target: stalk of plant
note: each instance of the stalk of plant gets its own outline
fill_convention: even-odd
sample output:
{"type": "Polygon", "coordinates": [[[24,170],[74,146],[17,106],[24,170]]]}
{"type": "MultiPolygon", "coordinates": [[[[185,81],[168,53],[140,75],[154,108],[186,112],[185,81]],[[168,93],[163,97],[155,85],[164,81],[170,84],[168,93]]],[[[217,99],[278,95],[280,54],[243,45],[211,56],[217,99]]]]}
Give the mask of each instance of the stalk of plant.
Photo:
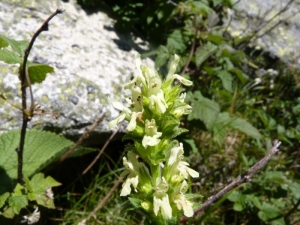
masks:
{"type": "Polygon", "coordinates": [[[193,108],[184,102],[186,94],[181,92],[181,84],[173,85],[175,79],[184,85],[191,86],[192,82],[175,73],[177,65],[179,61],[179,57],[175,55],[170,67],[168,74],[165,80],[161,79],[155,69],[150,68],[148,65],[142,65],[139,55],[136,60],[137,74],[132,81],[126,84],[124,88],[129,90],[131,96],[126,98],[129,108],[118,102],[112,102],[113,106],[121,111],[120,115],[109,123],[110,128],[116,127],[121,121],[125,120],[129,122],[126,128],[127,133],[123,139],[131,139],[135,143],[131,146],[127,147],[127,157],[123,157],[123,162],[125,169],[121,175],[125,178],[120,196],[130,196],[129,199],[133,206],[145,214],[148,223],[161,224],[177,223],[180,219],[182,215],[189,217],[193,217],[193,203],[186,193],[189,187],[189,179],[199,177],[199,173],[188,167],[190,165],[183,160],[184,149],[183,144],[178,142],[175,137],[188,130],[179,127],[180,123],[180,118],[184,115],[189,114],[193,108]]]}

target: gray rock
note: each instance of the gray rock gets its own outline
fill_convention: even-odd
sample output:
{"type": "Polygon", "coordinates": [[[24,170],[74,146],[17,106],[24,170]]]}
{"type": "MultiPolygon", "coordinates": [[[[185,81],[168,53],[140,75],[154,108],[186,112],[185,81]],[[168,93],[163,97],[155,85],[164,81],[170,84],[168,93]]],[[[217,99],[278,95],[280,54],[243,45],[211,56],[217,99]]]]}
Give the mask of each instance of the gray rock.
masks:
{"type": "MultiPolygon", "coordinates": [[[[58,8],[65,9],[65,13],[54,17],[50,22],[49,31],[42,33],[38,38],[30,55],[29,60],[41,63],[46,63],[55,68],[55,74],[48,74],[46,80],[40,84],[33,84],[33,93],[35,101],[45,110],[44,114],[33,118],[28,126],[40,129],[47,129],[60,130],[62,134],[72,137],[76,137],[84,132],[88,126],[98,119],[102,113],[106,114],[105,120],[95,129],[97,133],[109,132],[106,123],[119,114],[110,104],[108,97],[119,101],[124,94],[122,86],[131,79],[134,74],[135,68],[134,64],[137,53],[145,48],[145,42],[130,35],[121,35],[116,33],[114,29],[114,21],[104,13],[100,12],[88,15],[72,1],[66,3],[59,1],[31,0],[33,1],[0,1],[0,33],[10,38],[18,40],[29,40],[33,34],[42,24],[45,19],[58,8]],[[54,118],[53,113],[58,113],[60,117],[54,118]]],[[[16,105],[21,106],[20,91],[20,82],[18,78],[18,65],[9,65],[0,63],[0,92],[4,94],[10,102],[16,105]]],[[[21,111],[0,99],[0,133],[12,129],[20,129],[22,120],[21,111]]]]}
{"type": "Polygon", "coordinates": [[[269,52],[272,56],[276,56],[289,65],[300,68],[300,43],[299,39],[300,35],[300,0],[240,0],[232,2],[238,2],[235,6],[236,11],[231,11],[231,19],[229,30],[233,37],[245,37],[252,34],[257,30],[260,31],[251,39],[250,46],[259,49],[269,52]]]}

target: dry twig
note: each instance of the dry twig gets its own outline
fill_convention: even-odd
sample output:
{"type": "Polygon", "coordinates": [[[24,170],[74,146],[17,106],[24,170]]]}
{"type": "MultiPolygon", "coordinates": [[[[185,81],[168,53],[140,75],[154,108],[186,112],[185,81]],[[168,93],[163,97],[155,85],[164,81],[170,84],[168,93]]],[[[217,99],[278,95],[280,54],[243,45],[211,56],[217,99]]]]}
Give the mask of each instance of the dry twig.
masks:
{"type": "Polygon", "coordinates": [[[99,119],[92,124],[88,129],[79,139],[65,154],[61,157],[59,163],[60,163],[66,159],[87,137],[88,139],[89,134],[99,125],[104,118],[105,116],[104,112],[99,118],[99,119]]]}
{"type": "MultiPolygon", "coordinates": [[[[278,147],[280,146],[281,142],[277,140],[275,140],[271,149],[269,153],[263,158],[254,165],[248,170],[245,173],[241,174],[234,180],[228,185],[216,194],[208,198],[207,201],[202,204],[198,209],[194,211],[194,215],[196,215],[201,212],[205,209],[210,206],[218,200],[227,193],[236,187],[237,187],[244,183],[250,182],[254,174],[255,174],[265,166],[272,156],[278,152],[279,151],[278,147]]],[[[180,222],[182,223],[188,220],[188,217],[183,216],[180,222]]]]}

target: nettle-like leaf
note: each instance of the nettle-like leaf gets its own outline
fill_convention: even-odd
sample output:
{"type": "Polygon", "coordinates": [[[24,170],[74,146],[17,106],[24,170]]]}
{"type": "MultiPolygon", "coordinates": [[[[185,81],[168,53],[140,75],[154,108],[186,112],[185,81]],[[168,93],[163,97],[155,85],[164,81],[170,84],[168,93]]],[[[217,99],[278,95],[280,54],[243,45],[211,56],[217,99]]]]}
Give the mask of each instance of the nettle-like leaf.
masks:
{"type": "Polygon", "coordinates": [[[20,210],[28,205],[28,202],[26,193],[25,189],[22,185],[18,184],[17,184],[15,188],[13,193],[12,193],[11,197],[9,197],[8,201],[9,205],[12,209],[15,214],[19,214],[20,210]]]}
{"type": "Polygon", "coordinates": [[[240,131],[254,138],[259,138],[262,136],[259,132],[253,125],[241,118],[235,117],[230,116],[228,112],[224,112],[219,114],[214,125],[213,130],[214,134],[214,138],[218,143],[222,142],[226,134],[226,129],[229,127],[240,131]]]}
{"type": "Polygon", "coordinates": [[[5,193],[0,196],[0,208],[4,206],[2,205],[4,205],[6,200],[7,200],[10,195],[10,193],[8,192],[5,193]]]}
{"type": "Polygon", "coordinates": [[[49,176],[45,178],[43,173],[39,173],[35,175],[34,175],[32,179],[30,180],[26,179],[26,186],[28,190],[28,196],[29,200],[34,201],[36,201],[38,204],[48,208],[54,208],[54,203],[53,198],[46,194],[52,192],[51,188],[57,186],[61,185],[60,183],[56,181],[51,177],[49,176]]]}
{"type": "Polygon", "coordinates": [[[203,97],[199,90],[197,91],[192,94],[191,92],[187,93],[186,101],[188,102],[191,101],[192,103],[193,111],[192,113],[188,115],[188,120],[197,119],[201,119],[199,120],[203,121],[207,128],[207,129],[211,129],[216,121],[217,118],[220,112],[220,108],[218,103],[211,100],[207,98],[203,97]]]}
{"type": "Polygon", "coordinates": [[[232,75],[228,72],[224,70],[222,70],[218,72],[218,77],[221,79],[224,89],[231,93],[232,91],[232,83],[233,79],[232,75]]]}
{"type": "Polygon", "coordinates": [[[260,210],[258,214],[258,215],[261,220],[266,221],[271,220],[276,218],[276,223],[277,222],[279,222],[275,224],[284,224],[279,221],[277,221],[278,220],[279,220],[282,215],[283,217],[282,211],[273,205],[272,205],[268,203],[262,203],[262,207],[261,205],[260,210]]]}
{"type": "MultiPolygon", "coordinates": [[[[24,150],[23,167],[23,172],[25,176],[29,177],[31,176],[48,165],[58,160],[68,149],[68,148],[74,144],[73,142],[63,137],[53,133],[44,131],[33,130],[29,130],[26,135],[24,150]]],[[[7,191],[11,191],[10,186],[8,186],[7,181],[8,178],[13,179],[17,179],[17,155],[15,151],[19,144],[20,136],[20,130],[13,130],[8,132],[4,133],[0,136],[0,167],[4,170],[0,170],[0,190],[3,192],[7,191]]],[[[87,149],[81,148],[82,151],[87,149]]]]}
{"type": "Polygon", "coordinates": [[[167,48],[170,49],[180,52],[183,52],[186,48],[185,42],[184,41],[183,36],[180,30],[175,30],[168,36],[167,41],[167,48]]]}
{"type": "Polygon", "coordinates": [[[15,215],[14,211],[12,207],[9,207],[5,209],[2,215],[7,218],[8,218],[12,219],[15,215]]]}
{"type": "Polygon", "coordinates": [[[15,41],[17,40],[11,39],[0,34],[0,47],[7,47],[9,45],[18,55],[21,59],[24,55],[24,53],[29,44],[29,42],[25,40],[15,41]]]}
{"type": "Polygon", "coordinates": [[[30,63],[28,66],[28,73],[30,78],[31,84],[38,83],[40,83],[45,80],[47,72],[48,73],[52,73],[54,72],[54,68],[48,65],[42,64],[34,64],[30,63]]]}
{"type": "MultiPolygon", "coordinates": [[[[29,42],[24,40],[18,41],[8,38],[0,34],[0,48],[2,48],[10,46],[12,50],[6,49],[0,49],[0,61],[2,61],[9,64],[20,64],[21,67],[22,65],[24,54],[24,53],[29,44],[29,42]]],[[[46,74],[49,73],[53,73],[54,71],[53,67],[49,66],[50,65],[32,63],[28,61],[27,68],[28,72],[31,82],[31,84],[37,83],[41,83],[46,78],[46,74]]]]}
{"type": "Polygon", "coordinates": [[[204,62],[218,50],[218,46],[213,44],[214,43],[208,42],[205,45],[198,48],[195,53],[195,62],[198,68],[199,67],[202,65],[203,61],[204,62]]]}
{"type": "Polygon", "coordinates": [[[22,62],[22,58],[18,56],[13,52],[10,51],[6,49],[0,49],[0,61],[2,61],[9,64],[21,64],[22,62]]]}

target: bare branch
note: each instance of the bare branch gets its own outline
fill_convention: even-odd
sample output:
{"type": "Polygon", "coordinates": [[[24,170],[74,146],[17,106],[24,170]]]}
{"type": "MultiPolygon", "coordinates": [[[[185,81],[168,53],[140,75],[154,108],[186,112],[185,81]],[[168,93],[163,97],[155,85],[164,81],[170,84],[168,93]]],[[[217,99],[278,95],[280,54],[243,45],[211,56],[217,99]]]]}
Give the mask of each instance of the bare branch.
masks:
{"type": "Polygon", "coordinates": [[[65,154],[61,157],[59,163],[60,163],[66,159],[86,138],[87,140],[87,138],[92,131],[101,123],[105,116],[104,112],[99,118],[99,119],[92,124],[88,129],[79,139],[65,154]]]}
{"type": "Polygon", "coordinates": [[[109,138],[104,145],[101,150],[90,165],[82,172],[82,175],[86,174],[90,169],[97,161],[104,151],[115,135],[116,135],[120,128],[120,124],[118,127],[119,128],[114,131],[114,132],[109,138]]]}
{"type": "MultiPolygon", "coordinates": [[[[263,158],[259,161],[243,174],[241,174],[234,180],[228,185],[216,194],[208,198],[207,201],[202,204],[198,209],[194,211],[194,215],[195,215],[201,212],[205,209],[210,206],[218,200],[224,195],[236,187],[239,186],[244,183],[250,182],[254,174],[255,174],[265,166],[272,156],[278,152],[279,151],[278,147],[280,146],[281,142],[277,140],[275,140],[271,149],[269,153],[263,158]]],[[[183,216],[180,222],[182,223],[188,220],[188,217],[183,216]]]]}

